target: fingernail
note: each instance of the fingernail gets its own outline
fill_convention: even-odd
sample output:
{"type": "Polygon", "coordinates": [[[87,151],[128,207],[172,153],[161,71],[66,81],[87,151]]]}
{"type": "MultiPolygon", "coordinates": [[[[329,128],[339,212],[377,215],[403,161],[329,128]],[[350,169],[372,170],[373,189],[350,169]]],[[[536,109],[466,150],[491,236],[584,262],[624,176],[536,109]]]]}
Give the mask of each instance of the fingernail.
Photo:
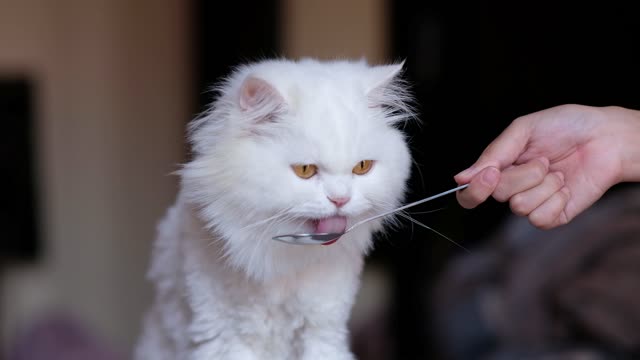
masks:
{"type": "Polygon", "coordinates": [[[474,167],[472,166],[468,168],[455,175],[454,177],[466,177],[470,175],[474,169],[474,167]]]}
{"type": "Polygon", "coordinates": [[[500,176],[499,172],[496,168],[492,167],[490,167],[486,170],[485,170],[482,176],[482,179],[484,183],[491,186],[495,185],[498,181],[500,176]]]}

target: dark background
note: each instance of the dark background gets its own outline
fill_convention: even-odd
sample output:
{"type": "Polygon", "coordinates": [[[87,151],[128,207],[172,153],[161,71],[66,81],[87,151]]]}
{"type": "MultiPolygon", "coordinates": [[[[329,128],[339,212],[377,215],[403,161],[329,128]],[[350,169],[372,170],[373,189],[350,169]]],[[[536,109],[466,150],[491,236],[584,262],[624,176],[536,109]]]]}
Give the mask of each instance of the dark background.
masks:
{"type": "MultiPolygon", "coordinates": [[[[0,78],[0,119],[2,126],[0,133],[0,173],[3,178],[1,182],[3,195],[0,201],[0,228],[3,232],[0,236],[0,276],[7,262],[34,261],[40,253],[40,244],[37,209],[34,147],[33,86],[27,78],[20,77],[0,78]]],[[[0,300],[2,300],[2,285],[0,281],[0,300]]],[[[0,359],[3,350],[0,344],[0,359]]]]}
{"type": "MultiPolygon", "coordinates": [[[[572,7],[546,6],[536,3],[487,4],[446,2],[395,1],[393,5],[393,40],[394,58],[407,59],[407,76],[414,85],[423,126],[411,128],[416,162],[423,167],[421,180],[417,175],[412,179],[413,199],[455,186],[452,176],[472,164],[484,148],[516,117],[557,105],[571,103],[599,106],[615,105],[639,109],[640,59],[638,52],[640,26],[632,6],[619,6],[602,3],[572,7]]],[[[391,259],[397,284],[395,333],[398,340],[397,359],[424,358],[438,352],[428,328],[429,316],[426,309],[430,285],[451,256],[464,252],[435,234],[415,228],[412,242],[400,241],[410,235],[407,231],[397,234],[396,246],[382,249],[391,259]]],[[[508,213],[508,206],[490,201],[471,211],[460,210],[452,197],[444,201],[446,209],[421,218],[428,224],[438,224],[438,229],[469,248],[481,243],[484,238],[495,231],[508,213]]]]}
{"type": "Polygon", "coordinates": [[[3,196],[0,202],[0,227],[2,231],[0,246],[0,269],[3,262],[8,259],[33,260],[38,253],[39,240],[38,235],[38,223],[36,207],[36,201],[34,144],[33,93],[35,89],[27,77],[13,77],[11,78],[0,78],[0,119],[2,126],[0,133],[0,174],[2,174],[3,196]]]}

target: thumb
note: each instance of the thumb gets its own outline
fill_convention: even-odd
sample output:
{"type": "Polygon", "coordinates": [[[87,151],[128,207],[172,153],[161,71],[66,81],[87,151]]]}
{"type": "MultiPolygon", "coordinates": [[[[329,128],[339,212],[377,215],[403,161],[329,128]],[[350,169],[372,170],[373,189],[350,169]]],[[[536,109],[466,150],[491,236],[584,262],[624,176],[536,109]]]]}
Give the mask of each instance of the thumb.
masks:
{"type": "Polygon", "coordinates": [[[489,166],[493,166],[501,170],[513,164],[524,151],[530,137],[531,129],[527,122],[515,120],[492,142],[488,145],[478,159],[473,165],[454,176],[454,180],[459,184],[466,184],[480,171],[489,166]]]}

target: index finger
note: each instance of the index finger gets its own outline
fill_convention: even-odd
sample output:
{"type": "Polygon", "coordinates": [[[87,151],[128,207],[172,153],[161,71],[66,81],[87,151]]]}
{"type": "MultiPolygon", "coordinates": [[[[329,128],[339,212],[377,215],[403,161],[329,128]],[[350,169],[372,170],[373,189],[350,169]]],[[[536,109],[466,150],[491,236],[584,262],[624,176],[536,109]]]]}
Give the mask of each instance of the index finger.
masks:
{"type": "Polygon", "coordinates": [[[454,176],[455,181],[460,184],[470,182],[473,177],[485,168],[490,166],[501,170],[514,163],[523,152],[528,142],[530,134],[530,128],[529,123],[523,120],[526,118],[518,118],[511,123],[498,137],[487,146],[478,159],[472,166],[465,170],[454,176]]]}
{"type": "Polygon", "coordinates": [[[499,183],[501,174],[497,168],[493,167],[487,167],[479,172],[477,175],[473,177],[469,183],[469,187],[456,193],[457,200],[462,207],[468,209],[474,208],[489,198],[499,183]]]}

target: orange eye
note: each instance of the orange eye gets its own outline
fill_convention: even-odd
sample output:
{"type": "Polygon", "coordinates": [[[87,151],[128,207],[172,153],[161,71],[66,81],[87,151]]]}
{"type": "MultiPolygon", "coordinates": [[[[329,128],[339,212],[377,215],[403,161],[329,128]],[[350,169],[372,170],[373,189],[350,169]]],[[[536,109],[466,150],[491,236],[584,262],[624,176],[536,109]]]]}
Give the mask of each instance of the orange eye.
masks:
{"type": "Polygon", "coordinates": [[[372,160],[363,160],[355,164],[357,165],[353,167],[352,172],[357,175],[363,175],[367,173],[371,170],[374,161],[372,160]]]}
{"type": "Polygon", "coordinates": [[[305,164],[303,165],[293,165],[292,167],[294,171],[297,176],[303,179],[308,179],[315,175],[317,172],[317,166],[310,164],[305,164]]]}

